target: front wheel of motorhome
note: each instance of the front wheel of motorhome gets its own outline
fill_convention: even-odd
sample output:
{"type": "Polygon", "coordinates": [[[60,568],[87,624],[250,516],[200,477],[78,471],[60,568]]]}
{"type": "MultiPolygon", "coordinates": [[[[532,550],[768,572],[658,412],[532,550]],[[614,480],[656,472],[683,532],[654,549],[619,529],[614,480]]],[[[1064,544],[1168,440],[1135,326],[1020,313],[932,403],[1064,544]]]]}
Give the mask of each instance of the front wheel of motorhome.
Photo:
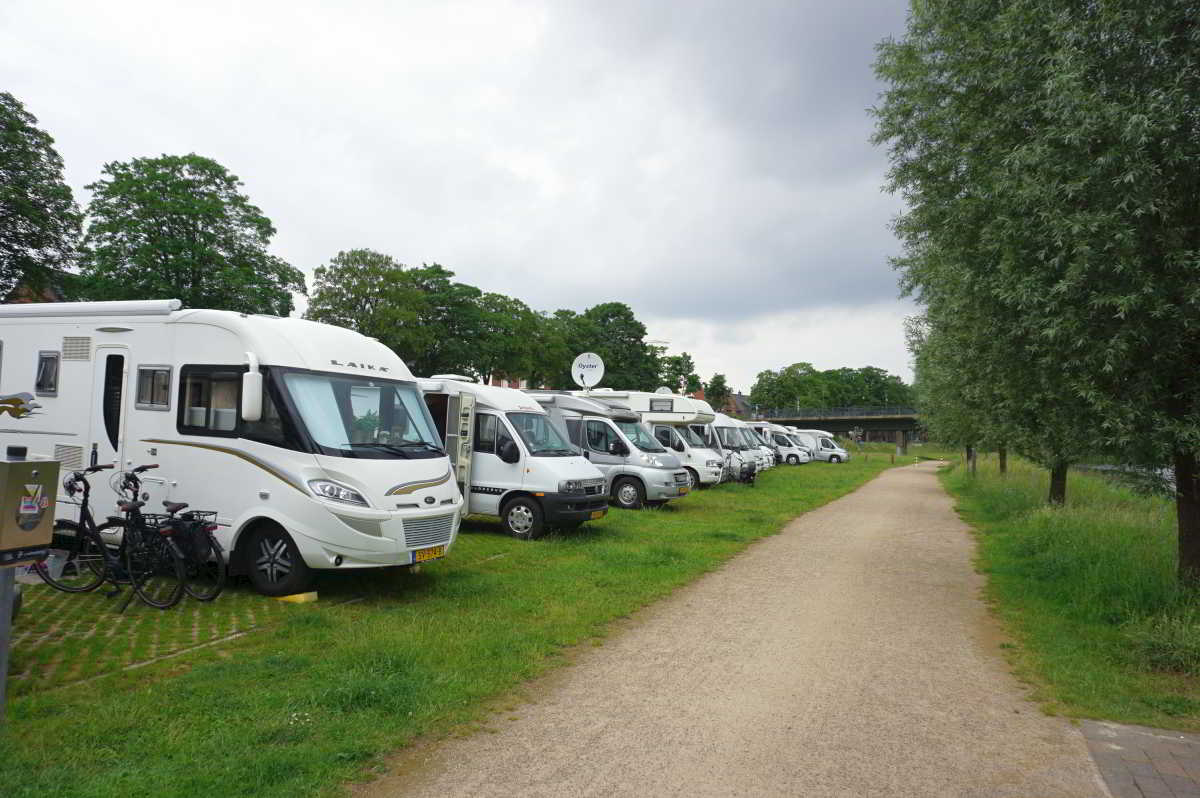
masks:
{"type": "Polygon", "coordinates": [[[508,502],[505,506],[502,516],[506,529],[513,537],[524,540],[534,539],[540,536],[544,528],[544,517],[541,506],[533,499],[526,497],[516,497],[508,502]]]}
{"type": "Polygon", "coordinates": [[[645,489],[638,480],[631,478],[623,478],[616,481],[613,490],[613,496],[617,505],[624,509],[641,509],[645,501],[645,489]]]}
{"type": "Polygon", "coordinates": [[[246,567],[252,584],[257,591],[267,596],[281,596],[302,593],[309,590],[314,579],[313,571],[304,561],[295,543],[285,530],[274,524],[263,523],[251,532],[245,548],[246,567]]]}
{"type": "Polygon", "coordinates": [[[797,455],[792,454],[787,456],[787,463],[790,465],[799,465],[799,459],[797,455]]]}
{"type": "Polygon", "coordinates": [[[837,464],[841,462],[841,458],[836,455],[831,455],[829,458],[829,462],[832,464],[837,464]]]}
{"type": "Polygon", "coordinates": [[[696,490],[701,484],[697,473],[691,467],[684,467],[687,475],[687,486],[690,492],[696,490]]]}

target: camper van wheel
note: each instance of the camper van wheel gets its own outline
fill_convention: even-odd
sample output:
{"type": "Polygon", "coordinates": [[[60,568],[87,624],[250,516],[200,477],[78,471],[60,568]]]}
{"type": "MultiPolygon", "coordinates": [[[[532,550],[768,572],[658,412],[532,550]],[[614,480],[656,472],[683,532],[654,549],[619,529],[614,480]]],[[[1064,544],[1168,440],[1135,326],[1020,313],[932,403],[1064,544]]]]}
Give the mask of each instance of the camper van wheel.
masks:
{"type": "Polygon", "coordinates": [[[314,577],[312,570],[303,560],[298,549],[289,534],[281,527],[273,523],[261,523],[251,534],[246,547],[246,565],[252,584],[257,591],[267,596],[282,596],[305,592],[310,588],[314,577]]]}
{"type": "Polygon", "coordinates": [[[506,503],[502,516],[506,528],[510,535],[516,538],[526,540],[540,537],[544,527],[542,510],[538,503],[527,497],[517,497],[506,503]]]}
{"type": "Polygon", "coordinates": [[[690,467],[685,468],[688,480],[687,485],[690,491],[695,491],[700,485],[697,473],[690,467]]]}
{"type": "Polygon", "coordinates": [[[614,486],[613,495],[618,506],[624,509],[641,509],[645,501],[645,491],[638,479],[624,478],[617,481],[614,486]]]}
{"type": "Polygon", "coordinates": [[[794,454],[787,455],[787,463],[790,465],[799,465],[799,460],[798,456],[794,454]]]}
{"type": "Polygon", "coordinates": [[[828,461],[832,464],[837,464],[841,462],[841,458],[836,455],[831,455],[828,461]]]}

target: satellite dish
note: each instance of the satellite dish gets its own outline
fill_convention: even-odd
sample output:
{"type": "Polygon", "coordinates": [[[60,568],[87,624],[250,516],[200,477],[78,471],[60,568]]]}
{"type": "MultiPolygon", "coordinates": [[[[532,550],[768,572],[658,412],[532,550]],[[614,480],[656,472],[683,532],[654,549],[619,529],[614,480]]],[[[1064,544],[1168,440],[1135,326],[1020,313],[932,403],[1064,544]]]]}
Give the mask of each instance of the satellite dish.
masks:
{"type": "Polygon", "coordinates": [[[670,388],[666,386],[663,386],[656,389],[655,393],[665,395],[674,395],[674,391],[670,388]]]}
{"type": "Polygon", "coordinates": [[[605,371],[603,360],[593,352],[586,352],[577,356],[572,364],[571,371],[574,382],[582,388],[589,389],[598,385],[604,375],[605,371]]]}

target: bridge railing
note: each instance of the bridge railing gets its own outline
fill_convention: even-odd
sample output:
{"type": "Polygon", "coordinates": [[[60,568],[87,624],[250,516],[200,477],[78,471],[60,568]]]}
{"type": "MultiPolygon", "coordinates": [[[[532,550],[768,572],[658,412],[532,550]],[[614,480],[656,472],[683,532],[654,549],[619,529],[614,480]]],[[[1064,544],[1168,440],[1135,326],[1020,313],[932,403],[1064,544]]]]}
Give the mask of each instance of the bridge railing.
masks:
{"type": "Polygon", "coordinates": [[[866,417],[896,417],[917,416],[917,410],[911,407],[897,406],[887,407],[847,407],[825,408],[761,408],[753,413],[757,418],[840,419],[866,417]]]}

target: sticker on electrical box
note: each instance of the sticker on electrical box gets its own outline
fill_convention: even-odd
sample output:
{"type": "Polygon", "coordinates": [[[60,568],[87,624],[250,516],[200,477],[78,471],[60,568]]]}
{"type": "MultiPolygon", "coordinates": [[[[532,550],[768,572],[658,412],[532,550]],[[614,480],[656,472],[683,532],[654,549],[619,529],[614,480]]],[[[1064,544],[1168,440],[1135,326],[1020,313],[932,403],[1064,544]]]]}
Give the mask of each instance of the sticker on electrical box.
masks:
{"type": "Polygon", "coordinates": [[[50,503],[49,498],[44,489],[44,485],[36,484],[25,484],[25,492],[21,498],[17,514],[17,522],[19,527],[26,531],[32,530],[39,525],[50,503]]]}

